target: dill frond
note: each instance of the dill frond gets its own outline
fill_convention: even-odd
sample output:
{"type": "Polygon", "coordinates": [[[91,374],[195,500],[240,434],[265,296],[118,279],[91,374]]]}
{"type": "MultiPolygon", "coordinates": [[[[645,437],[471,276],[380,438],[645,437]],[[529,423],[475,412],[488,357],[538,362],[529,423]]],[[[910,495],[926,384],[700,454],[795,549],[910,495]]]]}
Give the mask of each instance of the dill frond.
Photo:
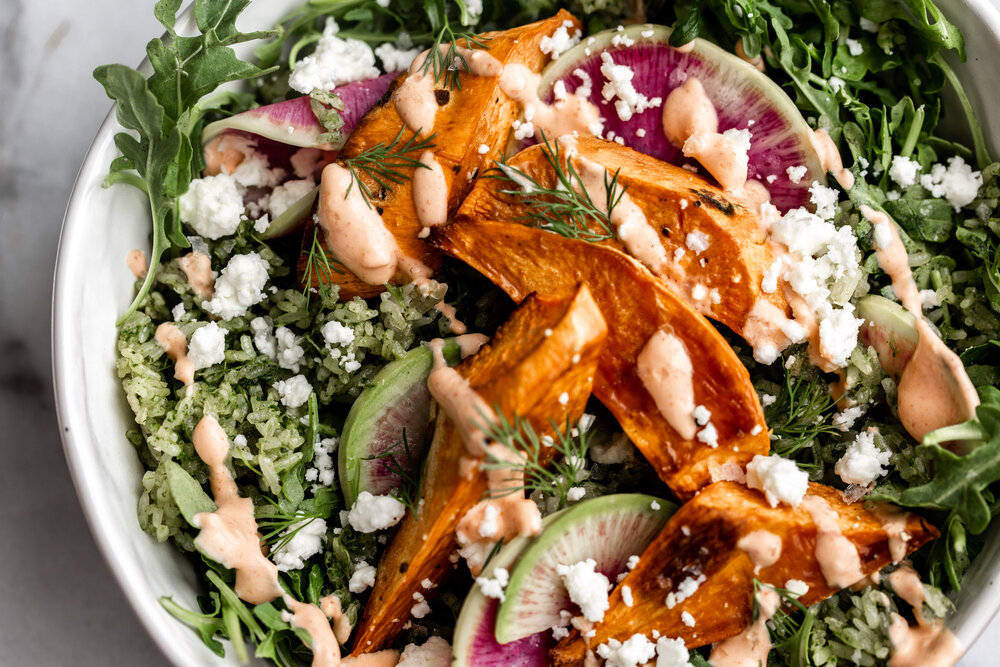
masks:
{"type": "Polygon", "coordinates": [[[556,185],[550,188],[544,187],[534,178],[501,160],[487,176],[504,180],[516,185],[517,189],[500,190],[502,194],[519,197],[527,206],[529,213],[520,219],[535,227],[545,229],[569,238],[591,242],[597,242],[618,237],[611,219],[612,212],[621,201],[627,188],[619,183],[619,171],[607,172],[604,179],[605,201],[600,205],[593,200],[572,160],[562,154],[558,141],[552,142],[543,136],[543,155],[556,177],[556,185]]]}
{"type": "Polygon", "coordinates": [[[303,274],[303,295],[308,298],[314,282],[318,284],[320,290],[329,296],[336,281],[333,274],[346,275],[343,265],[334,258],[329,255],[323,247],[319,237],[319,225],[313,227],[313,234],[303,274]]]}
{"type": "Polygon", "coordinates": [[[461,90],[460,74],[470,72],[471,68],[466,59],[459,50],[458,41],[464,41],[466,49],[478,48],[488,50],[487,42],[489,38],[463,31],[455,32],[446,18],[439,30],[435,34],[435,38],[421,69],[425,75],[429,70],[433,75],[436,82],[440,82],[445,88],[461,90]]]}
{"type": "Polygon", "coordinates": [[[436,146],[432,142],[436,134],[418,141],[419,130],[404,142],[403,137],[406,128],[401,128],[394,140],[387,145],[382,143],[373,146],[355,156],[344,160],[344,164],[351,174],[352,181],[345,194],[345,198],[350,194],[351,188],[357,185],[368,207],[372,208],[373,193],[369,187],[360,177],[362,173],[375,182],[380,189],[391,192],[393,185],[401,185],[411,178],[405,170],[419,168],[429,168],[419,160],[419,153],[436,146]]]}
{"type": "Polygon", "coordinates": [[[786,367],[784,383],[775,402],[765,410],[765,419],[775,437],[772,447],[772,453],[785,457],[790,457],[811,443],[820,435],[838,433],[838,429],[832,423],[831,418],[836,410],[836,398],[831,395],[830,390],[823,378],[795,375],[786,367]]]}

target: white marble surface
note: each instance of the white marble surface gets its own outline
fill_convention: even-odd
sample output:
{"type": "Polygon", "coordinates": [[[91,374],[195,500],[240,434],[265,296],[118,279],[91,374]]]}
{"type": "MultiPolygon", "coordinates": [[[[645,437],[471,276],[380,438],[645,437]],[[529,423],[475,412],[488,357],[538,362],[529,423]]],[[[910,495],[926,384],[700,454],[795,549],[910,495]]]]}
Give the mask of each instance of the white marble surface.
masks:
{"type": "MultiPolygon", "coordinates": [[[[108,664],[159,666],[167,664],[134,617],[95,546],[81,513],[63,456],[55,418],[51,388],[49,338],[51,279],[62,214],[78,167],[99,124],[111,104],[90,74],[95,66],[108,62],[138,63],[146,40],[160,31],[152,16],[152,0],[0,0],[0,87],[4,92],[5,112],[0,121],[0,424],[4,424],[0,441],[0,529],[0,665],[35,665],[50,667],[108,664]]],[[[963,667],[995,666],[1000,648],[1000,621],[996,621],[962,661],[963,667]]]]}

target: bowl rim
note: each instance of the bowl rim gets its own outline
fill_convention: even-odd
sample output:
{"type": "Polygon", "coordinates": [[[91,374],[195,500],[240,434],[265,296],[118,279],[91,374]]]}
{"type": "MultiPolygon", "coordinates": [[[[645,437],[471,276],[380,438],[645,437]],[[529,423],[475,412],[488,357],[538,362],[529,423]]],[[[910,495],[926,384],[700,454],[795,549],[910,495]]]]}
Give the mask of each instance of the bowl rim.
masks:
{"type": "MultiPolygon", "coordinates": [[[[100,521],[101,508],[91,489],[101,480],[91,475],[85,463],[85,449],[77,440],[85,438],[87,417],[69,400],[74,387],[69,378],[72,356],[80,352],[77,339],[65,334],[71,321],[68,317],[67,284],[73,277],[66,268],[70,246],[85,221],[85,198],[82,185],[102,182],[108,169],[94,150],[122,130],[112,104],[89,147],[74,181],[61,226],[53,274],[50,330],[53,390],[59,433],[71,477],[86,520],[95,542],[113,577],[144,628],[163,655],[178,667],[185,667],[177,646],[168,641],[168,635],[158,630],[162,615],[157,605],[150,605],[147,590],[131,585],[138,580],[137,565],[123,558],[111,532],[100,521]]],[[[1000,609],[1000,519],[991,526],[986,548],[977,556],[965,579],[975,574],[977,589],[974,593],[969,585],[964,586],[956,604],[956,612],[947,617],[950,625],[961,616],[960,626],[954,629],[965,652],[974,644],[1000,609]]],[[[962,5],[990,32],[1000,48],[1000,0],[939,0],[940,5],[962,5]]],[[[176,30],[182,33],[193,26],[193,2],[178,16],[176,30]]],[[[137,68],[145,75],[150,73],[149,58],[144,58],[137,68]]],[[[981,100],[981,108],[985,109],[986,100],[981,100]]],[[[993,150],[1000,151],[999,144],[993,150]]]]}

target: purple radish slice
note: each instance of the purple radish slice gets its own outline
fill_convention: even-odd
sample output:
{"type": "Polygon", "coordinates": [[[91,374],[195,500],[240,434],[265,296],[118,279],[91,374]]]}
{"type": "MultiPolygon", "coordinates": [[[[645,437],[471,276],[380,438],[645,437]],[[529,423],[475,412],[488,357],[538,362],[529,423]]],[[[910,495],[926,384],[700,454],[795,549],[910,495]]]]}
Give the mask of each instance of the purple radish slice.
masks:
{"type": "Polygon", "coordinates": [[[813,181],[826,182],[826,175],[810,140],[812,132],[793,102],[778,85],[747,62],[702,39],[695,39],[691,50],[677,50],[667,43],[672,30],[664,26],[634,25],[621,30],[610,30],[595,34],[563,54],[543,71],[538,95],[551,103],[555,83],[562,80],[568,92],[573,92],[584,82],[575,72],[581,69],[592,82],[590,99],[598,108],[604,121],[604,136],[622,137],[628,147],[676,165],[694,163],[666,140],[662,124],[662,105],[635,114],[627,121],[621,120],[615,108],[615,96],[606,102],[601,93],[607,78],[601,72],[602,54],[609,53],[615,65],[626,65],[634,72],[633,83],[637,92],[651,100],[658,97],[665,101],[670,93],[691,77],[698,77],[717,110],[720,132],[732,129],[749,129],[752,135],[747,178],[759,180],[770,191],[772,203],[782,212],[810,204],[809,187],[813,181]],[[803,167],[807,171],[794,183],[786,171],[789,167],[803,167]]]}
{"type": "Polygon", "coordinates": [[[361,119],[386,93],[398,73],[388,73],[376,78],[347,84],[333,90],[345,104],[340,114],[344,122],[341,140],[334,144],[319,140],[325,131],[312,111],[309,97],[305,96],[248,110],[239,114],[211,123],[204,128],[202,135],[202,145],[206,144],[225,130],[239,130],[293,146],[318,148],[322,150],[339,150],[361,119]]]}
{"type": "MultiPolygon", "coordinates": [[[[409,351],[402,357],[386,365],[354,402],[346,419],[339,444],[338,471],[346,503],[350,507],[362,490],[377,495],[383,495],[400,486],[403,480],[394,469],[393,462],[409,472],[422,461],[424,442],[429,420],[430,398],[426,383],[433,364],[432,351],[422,346],[409,351]],[[406,456],[402,441],[404,429],[410,456],[406,456]]],[[[446,339],[443,351],[446,361],[452,366],[462,360],[459,346],[454,339],[446,339]]]]}
{"type": "MultiPolygon", "coordinates": [[[[548,652],[556,643],[550,631],[541,632],[505,645],[498,644],[494,635],[495,622],[500,602],[483,594],[478,586],[474,585],[465,599],[454,630],[453,641],[453,667],[543,667],[549,664],[548,652]]],[[[494,578],[496,569],[501,568],[509,570],[533,538],[519,537],[507,543],[485,566],[481,576],[494,578]]],[[[546,517],[542,524],[543,532],[564,513],[560,512],[546,517]]]]}
{"type": "Polygon", "coordinates": [[[557,572],[557,565],[571,565],[590,558],[596,562],[596,569],[614,583],[619,574],[626,570],[629,558],[641,554],[657,535],[677,508],[674,503],[645,494],[615,494],[584,501],[567,510],[547,527],[522,554],[512,572],[496,621],[495,636],[498,643],[506,645],[541,632],[547,632],[561,623],[560,611],[575,609],[557,572]]]}
{"type": "Polygon", "coordinates": [[[857,316],[864,320],[859,330],[859,343],[874,348],[878,356],[880,367],[888,375],[897,381],[915,351],[919,341],[919,335],[914,325],[914,316],[900,305],[880,295],[871,294],[863,297],[856,302],[857,316]]]}

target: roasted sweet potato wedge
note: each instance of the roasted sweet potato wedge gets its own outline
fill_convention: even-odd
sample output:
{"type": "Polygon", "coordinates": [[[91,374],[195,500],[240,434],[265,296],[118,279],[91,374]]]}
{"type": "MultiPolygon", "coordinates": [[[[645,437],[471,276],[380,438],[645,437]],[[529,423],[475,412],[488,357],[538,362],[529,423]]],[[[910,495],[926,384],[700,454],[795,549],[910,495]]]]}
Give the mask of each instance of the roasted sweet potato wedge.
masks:
{"type": "Polygon", "coordinates": [[[664,480],[682,498],[687,498],[710,481],[712,466],[732,462],[743,465],[759,454],[769,453],[769,437],[759,400],[744,366],[718,331],[701,315],[638,262],[614,248],[571,239],[515,223],[487,222],[462,222],[435,229],[430,238],[437,247],[477,269],[519,302],[533,292],[553,296],[572,292],[580,282],[589,285],[609,327],[609,339],[600,360],[593,393],[610,409],[626,432],[664,480]],[[668,423],[638,376],[637,357],[651,336],[665,326],[684,343],[693,365],[695,403],[707,407],[718,436],[715,447],[695,439],[685,440],[668,423]]]}
{"type": "MultiPolygon", "coordinates": [[[[741,333],[755,304],[762,299],[790,315],[790,309],[780,289],[768,294],[761,290],[762,278],[775,259],[755,215],[703,177],[613,142],[590,136],[578,136],[571,141],[576,150],[572,161],[588,160],[617,174],[617,182],[645,215],[650,225],[661,231],[659,238],[668,260],[656,273],[677,293],[685,297],[701,313],[741,333]]],[[[519,189],[509,181],[497,178],[484,178],[479,180],[456,214],[456,220],[527,220],[531,210],[524,197],[501,192],[519,189]]],[[[527,148],[511,158],[507,163],[549,189],[556,185],[556,174],[550,161],[555,153],[554,141],[548,147],[540,144],[527,148]]],[[[611,239],[603,242],[624,249],[620,240],[611,239]]],[[[559,153],[563,164],[568,151],[564,147],[559,153]]],[[[595,223],[591,231],[599,231],[595,223]]]]}
{"type": "MultiPolygon", "coordinates": [[[[590,641],[592,647],[614,638],[624,641],[637,632],[650,636],[654,629],[664,636],[682,638],[689,649],[705,645],[739,634],[751,621],[754,579],[782,589],[792,578],[808,584],[808,591],[798,599],[807,606],[833,595],[838,590],[828,586],[817,557],[817,526],[808,510],[781,505],[772,508],[761,493],[736,482],[718,482],[708,486],[673,515],[664,529],[640,557],[638,564],[611,594],[609,609],[590,641]],[[781,541],[780,557],[771,565],[763,565],[756,571],[745,538],[756,531],[765,531],[781,541]],[[622,600],[621,587],[630,587],[634,605],[627,607],[622,600]],[[681,616],[686,612],[694,618],[694,626],[686,625],[681,616]],[[689,579],[688,587],[680,584],[689,579]]],[[[823,498],[836,515],[836,523],[843,535],[857,548],[863,574],[871,575],[891,562],[889,534],[880,516],[860,503],[846,504],[838,490],[818,484],[810,484],[808,495],[823,498]]],[[[588,645],[576,631],[553,648],[551,656],[554,665],[583,665],[588,645]]],[[[897,529],[905,526],[907,554],[936,537],[938,532],[918,516],[911,514],[898,518],[897,529]]]]}
{"type": "MultiPolygon", "coordinates": [[[[506,145],[512,122],[519,116],[518,104],[499,89],[499,77],[479,76],[464,72],[458,74],[460,85],[450,89],[442,85],[435,95],[439,106],[434,122],[433,152],[443,171],[448,187],[448,214],[453,214],[470,190],[477,175],[491,165],[506,145]],[[489,147],[485,153],[478,152],[481,145],[489,147]]],[[[416,216],[411,177],[415,167],[404,167],[399,170],[406,180],[388,191],[362,172],[360,177],[372,191],[386,227],[395,237],[402,253],[425,264],[434,271],[440,268],[440,256],[436,250],[417,237],[422,228],[416,216]]],[[[550,36],[567,20],[579,29],[580,22],[563,9],[554,17],[502,32],[485,33],[482,37],[491,55],[503,64],[518,64],[538,73],[551,58],[539,49],[542,38],[550,36]]],[[[367,113],[347,141],[340,154],[340,160],[354,157],[379,144],[388,146],[403,132],[401,144],[413,136],[415,128],[406,128],[393,100],[393,93],[409,74],[404,74],[395,82],[382,102],[367,113]]],[[[374,296],[383,290],[382,285],[368,285],[350,273],[332,275],[341,288],[340,297],[346,299],[359,295],[365,297],[374,296]]],[[[299,276],[302,281],[313,235],[307,230],[303,251],[299,260],[299,276]]],[[[415,160],[420,155],[407,155],[415,160]]]]}
{"type": "MultiPolygon", "coordinates": [[[[584,286],[565,296],[528,298],[481,351],[458,366],[458,371],[486,402],[511,420],[515,414],[529,421],[539,433],[552,433],[551,419],[559,424],[580,417],[591,391],[598,358],[607,333],[605,322],[588,288],[584,286]]],[[[456,426],[440,411],[421,480],[421,505],[417,514],[408,513],[394,535],[380,563],[376,582],[354,639],[354,654],[376,651],[389,645],[410,618],[416,592],[429,599],[436,589],[421,586],[427,578],[436,585],[443,581],[455,567],[448,558],[457,552],[456,527],[465,513],[482,499],[487,487],[485,474],[462,463],[471,456],[456,426]]]]}

